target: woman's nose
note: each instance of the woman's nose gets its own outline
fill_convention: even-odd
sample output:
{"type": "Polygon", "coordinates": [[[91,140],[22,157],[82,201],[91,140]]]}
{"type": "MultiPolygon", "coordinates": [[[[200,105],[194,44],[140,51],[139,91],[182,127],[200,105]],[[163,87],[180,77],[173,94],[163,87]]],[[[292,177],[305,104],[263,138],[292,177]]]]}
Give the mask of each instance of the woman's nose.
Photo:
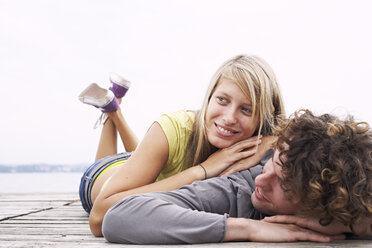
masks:
{"type": "Polygon", "coordinates": [[[223,124],[230,125],[235,124],[237,121],[236,111],[232,108],[231,108],[227,110],[226,111],[224,114],[224,121],[225,123],[223,124]]]}

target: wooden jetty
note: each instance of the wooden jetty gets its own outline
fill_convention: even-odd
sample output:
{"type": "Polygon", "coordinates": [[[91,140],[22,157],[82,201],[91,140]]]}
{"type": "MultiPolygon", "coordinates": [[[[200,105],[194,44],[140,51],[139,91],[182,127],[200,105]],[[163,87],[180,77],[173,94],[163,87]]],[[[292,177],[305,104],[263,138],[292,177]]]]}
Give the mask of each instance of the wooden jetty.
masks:
{"type": "Polygon", "coordinates": [[[285,247],[356,247],[372,247],[372,240],[348,240],[333,242],[325,244],[308,242],[282,243],[231,242],[225,243],[215,244],[179,245],[124,245],[108,243],[104,238],[96,238],[90,232],[88,224],[88,216],[82,208],[77,193],[31,193],[26,194],[0,194],[0,247],[67,247],[71,248],[76,247],[130,247],[190,247],[194,248],[211,247],[229,247],[240,248],[274,247],[278,248],[285,247]]]}

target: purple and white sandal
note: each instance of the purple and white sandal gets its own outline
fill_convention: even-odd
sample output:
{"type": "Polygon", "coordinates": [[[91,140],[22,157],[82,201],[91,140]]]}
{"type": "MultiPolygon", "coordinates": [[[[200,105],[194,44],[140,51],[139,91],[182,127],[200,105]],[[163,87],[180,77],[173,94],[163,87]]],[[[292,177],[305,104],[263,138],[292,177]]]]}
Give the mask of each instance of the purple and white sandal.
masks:
{"type": "Polygon", "coordinates": [[[100,109],[103,113],[112,112],[116,111],[118,109],[119,105],[118,101],[115,96],[113,92],[102,88],[97,85],[96,83],[93,83],[87,87],[79,96],[79,100],[84,103],[95,107],[100,109]]]}
{"type": "Polygon", "coordinates": [[[113,92],[116,98],[123,98],[129,89],[131,83],[127,80],[115,73],[111,73],[110,76],[110,81],[112,84],[112,85],[109,89],[113,92]]]}

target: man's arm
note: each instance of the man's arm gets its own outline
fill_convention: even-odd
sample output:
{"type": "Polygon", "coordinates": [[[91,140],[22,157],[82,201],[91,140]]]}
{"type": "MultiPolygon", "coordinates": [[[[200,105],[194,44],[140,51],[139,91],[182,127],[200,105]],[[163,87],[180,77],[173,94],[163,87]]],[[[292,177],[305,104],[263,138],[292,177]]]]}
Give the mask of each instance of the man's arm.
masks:
{"type": "MultiPolygon", "coordinates": [[[[218,177],[202,181],[198,181],[174,191],[166,192],[159,192],[130,196],[123,199],[110,208],[104,217],[102,230],[103,234],[108,241],[118,243],[155,244],[194,243],[222,242],[225,235],[227,213],[233,216],[237,216],[237,195],[245,181],[243,177],[236,176],[232,179],[227,177],[218,177]]],[[[249,208],[249,202],[240,204],[249,208]]],[[[249,195],[246,199],[250,201],[249,195]]]]}
{"type": "MultiPolygon", "coordinates": [[[[295,225],[270,223],[246,218],[235,218],[220,214],[204,212],[196,210],[195,208],[204,208],[200,205],[196,206],[194,201],[189,202],[183,198],[179,199],[177,194],[171,194],[167,193],[152,193],[148,194],[131,196],[126,198],[111,208],[106,215],[103,222],[103,234],[108,241],[116,243],[145,244],[170,244],[193,243],[215,243],[225,241],[234,241],[243,240],[259,242],[289,242],[306,240],[320,242],[328,242],[333,238],[295,225]]],[[[343,239],[344,236],[339,237],[335,236],[334,239],[343,239]]]]}
{"type": "Polygon", "coordinates": [[[164,199],[160,199],[161,193],[149,193],[151,194],[137,195],[128,197],[113,206],[107,213],[104,218],[102,231],[104,236],[109,242],[118,243],[143,244],[170,244],[193,243],[220,242],[224,239],[226,216],[222,215],[195,210],[179,206],[164,199]]]}
{"type": "Polygon", "coordinates": [[[238,177],[231,179],[224,177],[197,182],[175,191],[167,192],[161,192],[130,196],[120,201],[109,210],[104,218],[102,231],[106,239],[111,242],[118,243],[149,244],[209,243],[237,240],[246,240],[268,242],[278,242],[304,240],[324,242],[330,241],[330,237],[293,225],[268,223],[247,218],[234,218],[234,216],[250,216],[245,213],[237,213],[237,211],[249,211],[249,204],[241,203],[244,208],[238,207],[236,194],[240,201],[244,193],[236,188],[243,184],[238,177]]]}

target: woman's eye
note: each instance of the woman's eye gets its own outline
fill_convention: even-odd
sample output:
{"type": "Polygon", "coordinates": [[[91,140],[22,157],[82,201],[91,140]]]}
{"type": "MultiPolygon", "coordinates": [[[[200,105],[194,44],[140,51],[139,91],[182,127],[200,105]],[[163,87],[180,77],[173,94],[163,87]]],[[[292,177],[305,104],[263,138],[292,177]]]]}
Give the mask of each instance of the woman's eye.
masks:
{"type": "Polygon", "coordinates": [[[252,110],[250,108],[242,107],[242,111],[247,114],[252,114],[252,110]]]}
{"type": "Polygon", "coordinates": [[[222,103],[226,103],[227,100],[223,97],[217,97],[218,102],[222,103]]]}

